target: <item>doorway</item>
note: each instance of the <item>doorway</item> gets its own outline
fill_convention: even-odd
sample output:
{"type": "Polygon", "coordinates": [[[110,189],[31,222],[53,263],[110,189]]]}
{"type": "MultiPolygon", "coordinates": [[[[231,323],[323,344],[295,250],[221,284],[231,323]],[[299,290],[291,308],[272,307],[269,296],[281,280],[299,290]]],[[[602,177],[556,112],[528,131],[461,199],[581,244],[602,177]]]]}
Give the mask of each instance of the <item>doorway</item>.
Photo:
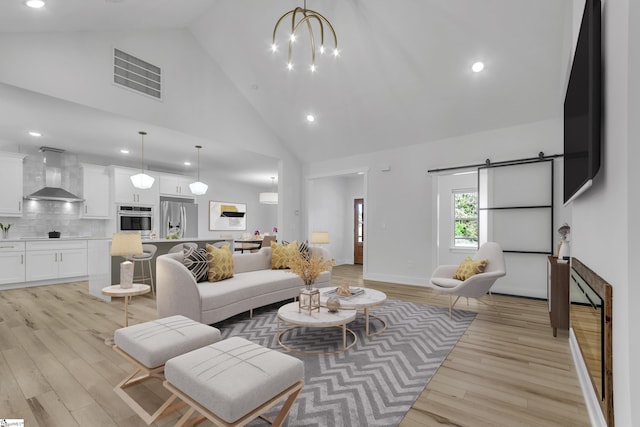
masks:
{"type": "Polygon", "coordinates": [[[354,200],[354,239],[353,237],[354,245],[354,264],[363,265],[364,233],[364,198],[358,198],[354,200]]]}

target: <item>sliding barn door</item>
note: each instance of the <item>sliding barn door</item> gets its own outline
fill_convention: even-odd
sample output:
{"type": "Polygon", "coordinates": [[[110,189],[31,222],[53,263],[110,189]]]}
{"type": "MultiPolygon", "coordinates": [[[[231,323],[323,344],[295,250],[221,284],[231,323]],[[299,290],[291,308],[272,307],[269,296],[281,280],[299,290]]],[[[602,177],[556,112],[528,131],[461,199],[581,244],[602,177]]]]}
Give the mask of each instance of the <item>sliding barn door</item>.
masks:
{"type": "Polygon", "coordinates": [[[498,281],[493,291],[519,295],[531,295],[531,289],[546,289],[546,256],[553,253],[553,240],[554,236],[553,211],[554,189],[553,160],[539,160],[492,166],[479,167],[478,174],[479,240],[481,244],[488,241],[498,242],[505,253],[507,264],[507,277],[498,281]]]}

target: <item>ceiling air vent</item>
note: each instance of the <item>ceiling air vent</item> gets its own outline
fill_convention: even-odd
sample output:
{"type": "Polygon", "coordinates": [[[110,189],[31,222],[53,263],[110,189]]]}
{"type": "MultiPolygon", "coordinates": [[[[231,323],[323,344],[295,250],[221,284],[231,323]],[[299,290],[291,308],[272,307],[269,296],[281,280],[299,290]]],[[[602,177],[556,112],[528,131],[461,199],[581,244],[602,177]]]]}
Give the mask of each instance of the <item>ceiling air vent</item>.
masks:
{"type": "Polygon", "coordinates": [[[158,67],[124,52],[118,49],[114,49],[114,83],[161,100],[161,69],[158,67]]]}

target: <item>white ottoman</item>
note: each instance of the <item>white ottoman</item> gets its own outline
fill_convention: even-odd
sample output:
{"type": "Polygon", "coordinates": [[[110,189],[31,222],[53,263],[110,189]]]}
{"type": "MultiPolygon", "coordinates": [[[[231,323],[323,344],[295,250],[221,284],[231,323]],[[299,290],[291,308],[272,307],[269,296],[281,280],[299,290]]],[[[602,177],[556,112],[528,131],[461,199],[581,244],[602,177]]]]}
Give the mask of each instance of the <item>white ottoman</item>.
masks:
{"type": "Polygon", "coordinates": [[[241,426],[258,417],[265,418],[261,415],[282,400],[286,400],[275,420],[267,420],[275,426],[281,425],[304,384],[304,366],[302,361],[294,357],[267,348],[238,337],[233,337],[170,359],[165,366],[165,387],[192,407],[176,425],[195,422],[189,418],[197,411],[216,425],[227,426],[241,426]]]}
{"type": "Polygon", "coordinates": [[[114,388],[115,392],[148,424],[171,412],[171,403],[175,400],[175,396],[171,396],[153,413],[149,413],[134,399],[124,389],[151,378],[164,379],[165,362],[174,357],[219,341],[222,337],[219,330],[179,315],[169,317],[117,329],[114,335],[114,350],[135,366],[135,370],[114,388]]]}

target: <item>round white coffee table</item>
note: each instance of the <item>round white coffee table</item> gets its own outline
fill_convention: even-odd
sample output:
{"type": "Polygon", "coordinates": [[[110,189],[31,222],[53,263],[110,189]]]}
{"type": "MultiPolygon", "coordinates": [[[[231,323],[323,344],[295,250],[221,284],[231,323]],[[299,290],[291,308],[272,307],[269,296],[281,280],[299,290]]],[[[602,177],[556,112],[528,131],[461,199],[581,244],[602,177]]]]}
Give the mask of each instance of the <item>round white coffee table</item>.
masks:
{"type": "Polygon", "coordinates": [[[366,288],[352,288],[352,290],[363,290],[364,292],[358,295],[353,295],[349,297],[341,297],[335,293],[336,287],[331,287],[319,288],[321,305],[326,305],[327,299],[331,296],[338,296],[340,300],[341,309],[363,309],[365,316],[365,336],[372,336],[377,335],[387,330],[387,324],[385,320],[377,316],[370,314],[369,309],[384,304],[387,299],[387,295],[383,292],[374,289],[366,288]],[[384,325],[380,330],[370,334],[370,318],[376,319],[384,325]]]}
{"type": "MultiPolygon", "coordinates": [[[[124,297],[124,327],[128,327],[128,307],[129,299],[133,296],[142,295],[150,292],[151,288],[149,285],[134,283],[131,288],[122,288],[119,284],[105,287],[101,289],[102,294],[113,297],[124,297]]],[[[113,345],[113,337],[105,339],[105,344],[109,345],[113,345]]]]}
{"type": "Polygon", "coordinates": [[[325,307],[320,307],[320,310],[311,312],[305,311],[300,312],[298,302],[291,302],[279,308],[277,315],[277,341],[280,346],[289,351],[307,355],[328,354],[343,352],[352,347],[357,341],[357,337],[355,333],[346,327],[346,324],[354,320],[356,316],[356,310],[340,310],[336,312],[331,312],[325,307]],[[324,327],[337,327],[342,329],[342,348],[334,352],[312,352],[296,349],[287,345],[282,342],[282,335],[295,329],[305,327],[313,328],[324,327]],[[280,331],[280,321],[293,325],[293,326],[280,331]],[[353,342],[347,345],[347,331],[353,336],[353,342]]]}

